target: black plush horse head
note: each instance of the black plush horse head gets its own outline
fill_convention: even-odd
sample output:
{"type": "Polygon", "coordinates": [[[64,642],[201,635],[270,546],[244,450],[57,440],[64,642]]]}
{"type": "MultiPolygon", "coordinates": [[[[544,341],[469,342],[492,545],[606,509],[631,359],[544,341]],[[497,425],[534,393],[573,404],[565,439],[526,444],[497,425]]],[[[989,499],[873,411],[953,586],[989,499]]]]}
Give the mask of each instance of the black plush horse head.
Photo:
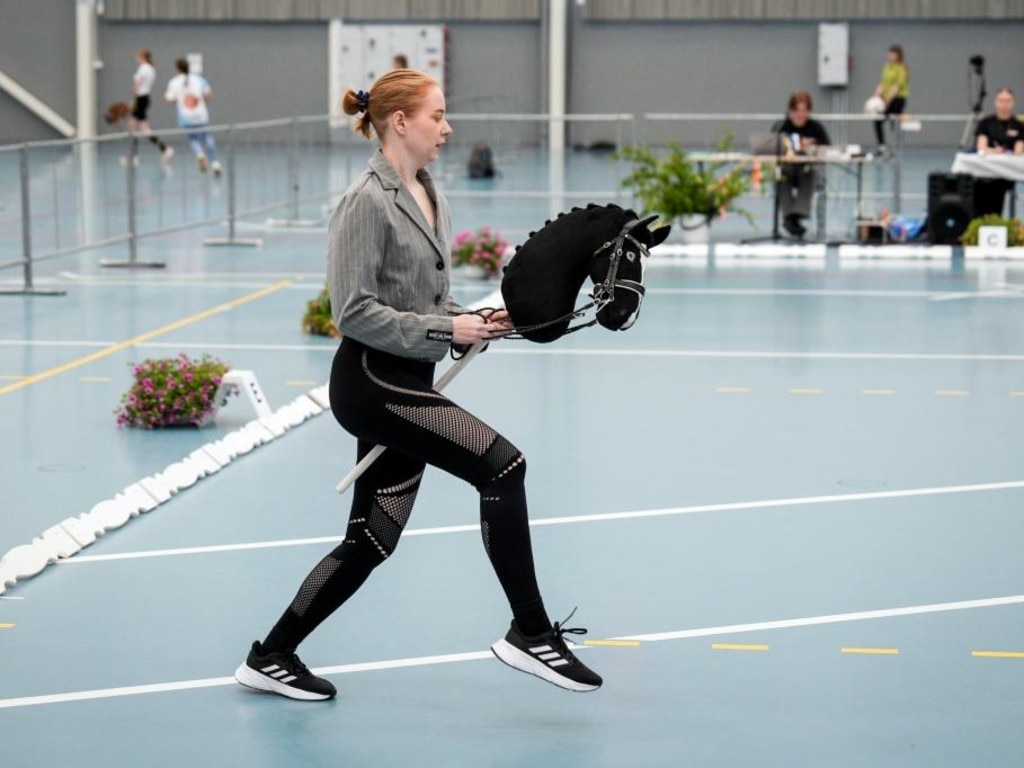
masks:
{"type": "Polygon", "coordinates": [[[575,304],[583,282],[588,275],[595,285],[593,296],[597,322],[611,330],[626,330],[636,321],[643,297],[644,258],[649,248],[664,241],[670,231],[667,225],[649,229],[656,216],[641,220],[634,211],[611,204],[602,206],[591,204],[584,209],[575,208],[549,222],[519,247],[504,272],[501,288],[506,308],[514,325],[524,338],[541,343],[553,341],[566,333],[575,314],[575,304]]]}

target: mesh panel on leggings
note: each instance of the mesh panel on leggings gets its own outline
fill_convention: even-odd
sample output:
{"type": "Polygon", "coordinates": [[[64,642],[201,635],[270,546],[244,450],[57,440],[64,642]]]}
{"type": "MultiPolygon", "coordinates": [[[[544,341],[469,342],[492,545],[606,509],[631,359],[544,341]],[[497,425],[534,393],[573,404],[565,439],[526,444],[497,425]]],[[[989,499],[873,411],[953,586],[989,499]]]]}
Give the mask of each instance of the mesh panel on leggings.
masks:
{"type": "Polygon", "coordinates": [[[487,521],[481,521],[481,530],[485,552],[490,556],[490,547],[489,526],[487,521]]]}
{"type": "Polygon", "coordinates": [[[401,529],[405,527],[411,514],[412,509],[416,498],[416,492],[393,496],[385,496],[381,495],[376,498],[376,505],[383,509],[391,520],[401,529]]]}
{"type": "Polygon", "coordinates": [[[521,454],[515,446],[502,436],[497,435],[495,440],[486,453],[484,458],[491,470],[495,479],[502,473],[512,466],[521,454]]]}
{"type": "Polygon", "coordinates": [[[301,586],[291,606],[293,612],[300,617],[304,616],[316,595],[335,572],[341,564],[340,560],[328,555],[321,561],[307,577],[301,586]]]}
{"type": "Polygon", "coordinates": [[[408,406],[388,403],[386,407],[401,418],[426,429],[470,451],[478,456],[483,456],[496,438],[497,434],[478,419],[457,406],[452,405],[442,406],[408,406]]]}
{"type": "Polygon", "coordinates": [[[384,549],[382,553],[386,557],[390,555],[396,547],[403,529],[395,523],[384,509],[379,504],[380,499],[376,499],[369,516],[369,523],[367,532],[379,547],[384,549]]]}

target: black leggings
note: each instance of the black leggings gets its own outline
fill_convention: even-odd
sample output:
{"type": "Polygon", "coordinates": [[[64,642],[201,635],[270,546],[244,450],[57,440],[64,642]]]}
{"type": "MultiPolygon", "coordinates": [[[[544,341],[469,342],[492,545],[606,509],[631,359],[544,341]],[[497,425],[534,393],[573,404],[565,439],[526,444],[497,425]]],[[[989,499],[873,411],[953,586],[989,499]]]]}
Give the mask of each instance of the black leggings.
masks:
{"type": "Polygon", "coordinates": [[[293,649],[361,586],[373,569],[393,553],[411,513],[426,464],[434,465],[472,484],[480,493],[480,518],[484,546],[522,632],[536,635],[550,628],[534,572],[524,484],[526,466],[524,456],[501,435],[433,389],[434,365],[396,357],[345,337],[334,359],[330,382],[331,408],[338,422],[358,439],[358,457],[360,461],[376,443],[387,449],[356,482],[345,540],[313,569],[263,645],[268,653],[293,649]]]}
{"type": "Polygon", "coordinates": [[[906,104],[906,99],[902,97],[894,97],[888,104],[884,113],[884,119],[875,121],[874,125],[877,141],[879,145],[885,145],[884,128],[885,123],[890,120],[893,115],[898,115],[904,112],[906,104]]]}

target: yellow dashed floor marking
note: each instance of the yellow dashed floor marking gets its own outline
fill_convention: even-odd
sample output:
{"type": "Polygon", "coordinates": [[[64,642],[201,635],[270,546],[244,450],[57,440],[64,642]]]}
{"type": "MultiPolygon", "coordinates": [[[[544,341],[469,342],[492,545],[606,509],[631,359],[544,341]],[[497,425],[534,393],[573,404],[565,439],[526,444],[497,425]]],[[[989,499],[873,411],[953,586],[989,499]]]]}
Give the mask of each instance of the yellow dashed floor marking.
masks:
{"type": "Polygon", "coordinates": [[[1024,659],[1024,652],[991,651],[973,651],[971,655],[975,657],[996,658],[1003,658],[1024,659]]]}
{"type": "Polygon", "coordinates": [[[596,646],[621,647],[637,647],[641,645],[640,641],[620,640],[609,640],[589,639],[583,641],[583,645],[596,646]]]}

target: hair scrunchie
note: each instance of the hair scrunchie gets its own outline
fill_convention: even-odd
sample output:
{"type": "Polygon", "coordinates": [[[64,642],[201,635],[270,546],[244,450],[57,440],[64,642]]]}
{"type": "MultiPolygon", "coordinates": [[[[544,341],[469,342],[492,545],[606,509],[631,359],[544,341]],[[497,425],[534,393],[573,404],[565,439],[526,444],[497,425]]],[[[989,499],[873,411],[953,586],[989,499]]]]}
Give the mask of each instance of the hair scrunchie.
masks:
{"type": "Polygon", "coordinates": [[[364,111],[368,110],[369,104],[370,93],[362,90],[360,90],[356,93],[356,97],[361,111],[364,111]]]}

